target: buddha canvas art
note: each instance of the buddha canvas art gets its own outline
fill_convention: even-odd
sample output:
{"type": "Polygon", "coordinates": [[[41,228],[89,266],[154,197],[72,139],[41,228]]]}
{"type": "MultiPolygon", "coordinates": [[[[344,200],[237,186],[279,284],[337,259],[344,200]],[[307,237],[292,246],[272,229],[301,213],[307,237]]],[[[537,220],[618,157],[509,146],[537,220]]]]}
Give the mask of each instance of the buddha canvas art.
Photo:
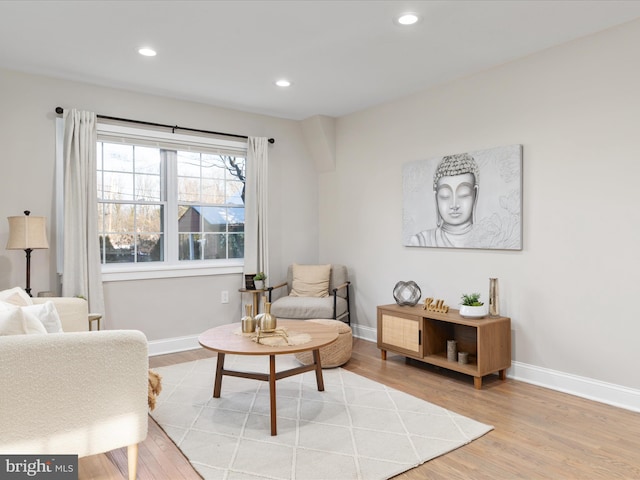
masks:
{"type": "Polygon", "coordinates": [[[473,152],[468,152],[406,163],[403,168],[403,238],[405,246],[431,247],[522,250],[522,197],[522,145],[512,145],[473,152]]]}

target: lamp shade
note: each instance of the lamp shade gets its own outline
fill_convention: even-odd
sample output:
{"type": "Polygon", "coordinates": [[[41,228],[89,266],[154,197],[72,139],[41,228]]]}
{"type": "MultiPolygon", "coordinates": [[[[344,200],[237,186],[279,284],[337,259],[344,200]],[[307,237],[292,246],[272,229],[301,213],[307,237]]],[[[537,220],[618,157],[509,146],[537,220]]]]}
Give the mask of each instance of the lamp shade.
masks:
{"type": "Polygon", "coordinates": [[[9,227],[9,238],[7,244],[6,249],[18,249],[22,250],[29,249],[49,249],[46,231],[46,218],[38,216],[29,216],[26,211],[26,216],[18,216],[8,217],[9,227]]]}

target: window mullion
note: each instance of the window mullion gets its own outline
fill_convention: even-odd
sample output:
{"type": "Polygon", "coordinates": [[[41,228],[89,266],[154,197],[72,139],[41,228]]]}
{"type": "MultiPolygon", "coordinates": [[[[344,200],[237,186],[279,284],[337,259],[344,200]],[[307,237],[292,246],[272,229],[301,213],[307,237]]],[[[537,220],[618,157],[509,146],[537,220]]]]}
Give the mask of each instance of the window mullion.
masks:
{"type": "Polygon", "coordinates": [[[164,166],[166,169],[166,188],[165,231],[166,259],[168,263],[173,264],[178,263],[178,200],[177,152],[169,150],[162,150],[164,159],[164,166]]]}

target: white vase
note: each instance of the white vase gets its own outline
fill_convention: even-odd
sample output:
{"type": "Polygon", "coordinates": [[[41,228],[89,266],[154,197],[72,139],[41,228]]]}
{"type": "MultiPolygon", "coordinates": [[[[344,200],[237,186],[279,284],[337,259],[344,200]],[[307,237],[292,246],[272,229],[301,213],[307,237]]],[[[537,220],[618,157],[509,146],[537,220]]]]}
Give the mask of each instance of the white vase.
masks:
{"type": "Polygon", "coordinates": [[[482,318],[488,316],[488,307],[486,304],[481,306],[474,306],[460,305],[460,310],[459,312],[462,317],[467,318],[482,318]]]}
{"type": "Polygon", "coordinates": [[[254,280],[254,283],[256,290],[260,290],[264,289],[264,281],[262,280],[254,280]]]}

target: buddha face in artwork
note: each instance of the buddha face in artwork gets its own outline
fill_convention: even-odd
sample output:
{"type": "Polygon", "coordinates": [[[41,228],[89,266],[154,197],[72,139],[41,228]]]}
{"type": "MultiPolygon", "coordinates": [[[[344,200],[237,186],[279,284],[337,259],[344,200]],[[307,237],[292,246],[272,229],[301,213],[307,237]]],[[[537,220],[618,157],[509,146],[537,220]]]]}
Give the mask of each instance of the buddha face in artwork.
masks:
{"type": "Polygon", "coordinates": [[[473,224],[478,192],[478,167],[473,157],[467,154],[460,154],[444,157],[438,166],[434,175],[434,190],[438,219],[438,226],[452,231],[469,228],[473,224]]]}

